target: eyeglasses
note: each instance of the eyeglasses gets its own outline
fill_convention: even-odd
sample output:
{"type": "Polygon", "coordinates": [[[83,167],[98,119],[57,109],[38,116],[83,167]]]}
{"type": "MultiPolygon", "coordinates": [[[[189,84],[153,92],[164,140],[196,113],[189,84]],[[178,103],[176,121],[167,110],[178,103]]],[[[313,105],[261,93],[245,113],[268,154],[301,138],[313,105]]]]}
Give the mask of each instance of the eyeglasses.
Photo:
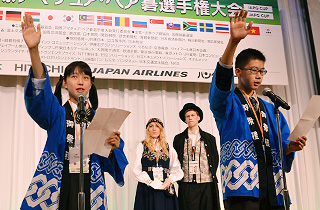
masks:
{"type": "Polygon", "coordinates": [[[263,68],[259,70],[257,67],[253,67],[251,68],[239,68],[242,70],[250,70],[251,73],[256,75],[256,74],[260,73],[262,75],[266,75],[267,74],[267,70],[263,68]]]}

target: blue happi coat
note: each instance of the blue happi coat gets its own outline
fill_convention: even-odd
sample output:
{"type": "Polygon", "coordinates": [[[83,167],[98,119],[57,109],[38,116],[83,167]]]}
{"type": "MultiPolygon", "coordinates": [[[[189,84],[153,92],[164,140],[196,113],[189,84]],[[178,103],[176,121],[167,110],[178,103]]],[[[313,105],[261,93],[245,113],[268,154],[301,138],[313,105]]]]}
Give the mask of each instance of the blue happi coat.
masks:
{"type": "MultiPolygon", "coordinates": [[[[259,180],[258,173],[257,156],[251,134],[251,132],[245,111],[238,97],[234,92],[234,74],[230,79],[232,80],[229,91],[221,91],[216,85],[216,70],[213,76],[209,96],[210,108],[213,113],[220,136],[220,143],[221,147],[220,156],[220,164],[222,183],[223,199],[233,196],[247,196],[259,198],[259,180]]],[[[277,199],[279,205],[283,205],[283,189],[281,161],[279,146],[277,126],[276,119],[274,113],[274,105],[262,100],[267,117],[268,127],[270,138],[271,150],[273,161],[273,172],[277,199]]],[[[290,135],[290,131],[284,116],[280,112],[280,125],[281,127],[284,155],[286,151],[287,145],[290,141],[287,139],[290,135]]],[[[290,172],[295,153],[291,153],[285,157],[285,166],[286,172],[290,172]]],[[[219,63],[219,68],[222,68],[219,63]]]]}
{"type": "MultiPolygon", "coordinates": [[[[65,108],[59,104],[57,98],[53,95],[48,74],[47,75],[44,87],[37,96],[35,93],[34,83],[30,79],[34,77],[31,69],[25,85],[25,102],[28,113],[39,126],[47,131],[47,141],[34,175],[25,197],[22,203],[21,209],[59,209],[59,200],[65,151],[66,139],[66,115],[65,108]]],[[[91,157],[91,187],[90,191],[91,205],[91,209],[98,209],[100,210],[107,209],[107,200],[105,192],[106,189],[102,171],[107,172],[112,176],[118,185],[122,186],[124,183],[124,178],[123,176],[125,168],[128,163],[125,155],[123,151],[124,142],[121,138],[120,147],[114,150],[114,158],[113,163],[107,158],[94,154],[91,157]]]]}

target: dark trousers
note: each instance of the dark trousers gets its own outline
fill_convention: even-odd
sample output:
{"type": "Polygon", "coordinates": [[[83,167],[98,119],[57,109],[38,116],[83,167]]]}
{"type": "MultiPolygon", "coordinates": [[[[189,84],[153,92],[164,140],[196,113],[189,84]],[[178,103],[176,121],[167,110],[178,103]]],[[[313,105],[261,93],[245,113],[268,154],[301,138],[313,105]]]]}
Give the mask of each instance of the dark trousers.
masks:
{"type": "MultiPolygon", "coordinates": [[[[79,174],[76,173],[74,174],[63,175],[62,182],[60,190],[59,210],[78,210],[78,194],[80,189],[79,184],[79,174]]],[[[86,210],[90,210],[91,209],[90,192],[90,174],[85,172],[84,177],[84,183],[85,203],[85,208],[86,210]]]]}
{"type": "Polygon", "coordinates": [[[179,185],[178,195],[179,205],[180,210],[198,210],[211,209],[215,209],[216,204],[213,203],[213,193],[212,191],[213,187],[213,183],[198,183],[181,182],[179,185]]]}
{"type": "Polygon", "coordinates": [[[225,201],[224,199],[224,204],[225,210],[271,210],[276,209],[283,210],[285,209],[284,206],[280,206],[272,207],[270,205],[269,199],[267,198],[260,198],[241,196],[236,196],[232,197],[228,197],[225,201]]]}

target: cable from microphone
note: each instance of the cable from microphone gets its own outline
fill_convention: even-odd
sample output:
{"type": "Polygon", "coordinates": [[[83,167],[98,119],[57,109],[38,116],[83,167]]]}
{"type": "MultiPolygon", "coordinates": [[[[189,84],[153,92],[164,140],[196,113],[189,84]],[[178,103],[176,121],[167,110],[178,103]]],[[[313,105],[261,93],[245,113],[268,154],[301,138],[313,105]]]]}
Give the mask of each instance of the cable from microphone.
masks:
{"type": "Polygon", "coordinates": [[[78,93],[76,97],[76,98],[78,102],[77,110],[79,114],[81,119],[82,119],[85,117],[86,109],[86,105],[85,103],[86,99],[86,95],[83,93],[78,93]]]}
{"type": "Polygon", "coordinates": [[[285,109],[288,110],[290,109],[290,107],[287,102],[286,102],[272,91],[270,88],[265,88],[262,92],[264,96],[266,96],[270,98],[273,103],[277,106],[280,106],[285,109]]]}

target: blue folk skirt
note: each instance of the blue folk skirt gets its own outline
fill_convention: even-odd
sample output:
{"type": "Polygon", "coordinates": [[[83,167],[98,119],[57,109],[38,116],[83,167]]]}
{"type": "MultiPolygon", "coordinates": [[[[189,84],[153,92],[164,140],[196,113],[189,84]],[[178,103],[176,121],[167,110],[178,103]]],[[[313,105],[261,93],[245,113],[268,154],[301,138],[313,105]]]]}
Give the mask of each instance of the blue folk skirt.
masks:
{"type": "Polygon", "coordinates": [[[169,195],[167,191],[163,190],[157,190],[143,183],[138,182],[135,199],[134,210],[179,210],[178,200],[175,191],[173,195],[170,194],[169,195]]]}

